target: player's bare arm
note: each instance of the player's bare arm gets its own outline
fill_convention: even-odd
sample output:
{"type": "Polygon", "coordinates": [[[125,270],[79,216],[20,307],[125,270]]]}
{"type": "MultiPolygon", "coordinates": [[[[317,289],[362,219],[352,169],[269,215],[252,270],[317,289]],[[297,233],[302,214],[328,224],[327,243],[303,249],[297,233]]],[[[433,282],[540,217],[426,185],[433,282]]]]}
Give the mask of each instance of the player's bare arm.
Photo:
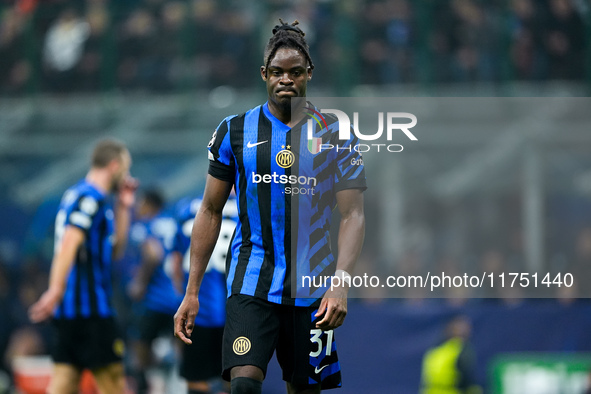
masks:
{"type": "MultiPolygon", "coordinates": [[[[365,221],[363,205],[363,194],[361,189],[347,189],[336,193],[337,203],[341,217],[339,230],[338,245],[337,271],[341,270],[348,273],[352,272],[355,264],[359,256],[363,244],[365,231],[365,221]]],[[[327,291],[322,300],[316,315],[318,317],[324,314],[324,317],[317,323],[317,327],[327,331],[339,327],[343,322],[347,313],[347,296],[349,288],[346,284],[341,286],[327,291]]]]}
{"type": "Polygon", "coordinates": [[[135,193],[138,187],[138,181],[130,176],[126,176],[121,182],[117,198],[117,203],[115,209],[115,224],[116,228],[115,235],[115,241],[113,247],[113,258],[117,259],[121,258],[127,245],[128,235],[131,218],[131,209],[135,202],[135,193]]]}
{"type": "Polygon", "coordinates": [[[174,289],[180,294],[184,294],[185,290],[183,285],[184,279],[184,274],[182,265],[183,263],[183,257],[181,253],[177,251],[173,251],[170,255],[172,271],[171,279],[173,283],[174,289]]]}
{"type": "Polygon", "coordinates": [[[199,308],[198,293],[208,263],[218,238],[223,217],[222,212],[233,185],[228,182],[220,180],[208,175],[203,199],[199,210],[196,214],[191,236],[189,277],[184,299],[174,317],[174,332],[177,337],[187,344],[192,344],[190,337],[194,327],[194,321],[199,308]]]}
{"type": "Polygon", "coordinates": [[[49,287],[42,295],[38,301],[29,308],[29,317],[32,322],[36,323],[41,322],[51,317],[56,306],[62,300],[65,290],[67,279],[75,259],[76,254],[79,248],[85,240],[85,232],[76,226],[66,226],[63,236],[60,248],[55,254],[51,265],[49,287]]]}

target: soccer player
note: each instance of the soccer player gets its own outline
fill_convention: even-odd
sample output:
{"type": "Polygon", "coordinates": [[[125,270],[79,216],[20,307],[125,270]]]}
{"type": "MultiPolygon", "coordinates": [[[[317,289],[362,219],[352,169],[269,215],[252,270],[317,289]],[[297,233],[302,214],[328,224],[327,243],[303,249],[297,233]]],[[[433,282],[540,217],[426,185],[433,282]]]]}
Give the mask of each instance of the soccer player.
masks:
{"type": "MultiPolygon", "coordinates": [[[[183,301],[175,316],[175,335],[189,344],[200,302],[198,296],[201,282],[221,224],[223,207],[233,185],[236,189],[239,217],[227,264],[227,284],[228,294],[223,349],[223,377],[231,382],[232,394],[261,393],[268,363],[276,350],[288,393],[314,393],[341,386],[341,377],[333,330],[343,323],[347,310],[347,286],[340,286],[310,299],[298,282],[296,273],[326,273],[334,263],[329,234],[332,209],[337,205],[341,216],[335,275],[343,278],[349,275],[360,253],[364,236],[363,191],[366,187],[364,170],[360,154],[350,147],[357,145],[356,136],[346,141],[338,140],[338,119],[328,118],[329,127],[313,125],[313,138],[340,148],[319,151],[309,146],[307,118],[299,112],[291,113],[292,98],[306,96],[307,83],[312,79],[313,65],[303,32],[294,24],[279,22],[265,48],[261,77],[266,82],[268,102],[242,114],[224,119],[217,128],[208,146],[210,165],[202,204],[195,218],[191,241],[191,264],[189,281],[183,301]]],[[[306,289],[314,296],[313,289],[306,289]]]]}
{"type": "Polygon", "coordinates": [[[137,183],[129,174],[131,156],[125,145],[117,140],[105,139],[97,143],[92,154],[91,167],[85,178],[67,190],[61,201],[55,223],[55,251],[50,271],[49,288],[29,310],[30,321],[40,322],[52,317],[55,331],[55,342],[52,356],[55,364],[48,394],[77,393],[82,370],[86,368],[91,370],[101,393],[124,393],[125,383],[122,360],[124,344],[114,320],[110,297],[111,291],[111,262],[113,257],[121,254],[126,245],[130,219],[130,209],[134,202],[137,183]],[[117,193],[114,208],[110,193],[117,193]]]}
{"type": "MultiPolygon", "coordinates": [[[[183,346],[180,368],[180,375],[187,380],[188,394],[194,394],[217,393],[215,386],[226,386],[219,381],[222,364],[222,341],[225,319],[226,286],[225,281],[225,264],[231,239],[238,220],[238,213],[234,199],[229,199],[223,210],[219,236],[208,265],[205,271],[199,294],[202,306],[195,320],[195,324],[192,335],[192,344],[183,346]]],[[[202,201],[201,197],[191,200],[184,200],[179,203],[179,208],[177,212],[177,232],[171,255],[172,267],[182,267],[188,280],[190,261],[190,240],[194,220],[202,201]]]]}
{"type": "Polygon", "coordinates": [[[136,218],[131,226],[130,249],[137,249],[138,260],[135,273],[128,287],[128,294],[135,303],[133,307],[135,318],[131,323],[132,350],[131,355],[131,374],[135,380],[137,394],[145,394],[150,390],[146,377],[146,370],[153,365],[152,345],[155,339],[161,335],[171,336],[173,316],[181,302],[184,292],[179,288],[175,288],[171,279],[165,271],[164,263],[167,253],[171,250],[176,231],[176,223],[173,217],[162,212],[164,207],[164,198],[157,189],[148,189],[143,192],[137,205],[136,218]]]}

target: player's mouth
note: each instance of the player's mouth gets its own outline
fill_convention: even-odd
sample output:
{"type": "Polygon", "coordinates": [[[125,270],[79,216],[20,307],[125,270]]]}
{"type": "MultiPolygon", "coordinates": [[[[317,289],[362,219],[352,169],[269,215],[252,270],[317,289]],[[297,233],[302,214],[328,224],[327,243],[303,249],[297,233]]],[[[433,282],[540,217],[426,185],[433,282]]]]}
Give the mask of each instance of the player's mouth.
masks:
{"type": "Polygon", "coordinates": [[[276,94],[280,96],[290,96],[294,97],[297,96],[297,92],[295,90],[291,89],[279,89],[281,90],[277,90],[276,94]]]}

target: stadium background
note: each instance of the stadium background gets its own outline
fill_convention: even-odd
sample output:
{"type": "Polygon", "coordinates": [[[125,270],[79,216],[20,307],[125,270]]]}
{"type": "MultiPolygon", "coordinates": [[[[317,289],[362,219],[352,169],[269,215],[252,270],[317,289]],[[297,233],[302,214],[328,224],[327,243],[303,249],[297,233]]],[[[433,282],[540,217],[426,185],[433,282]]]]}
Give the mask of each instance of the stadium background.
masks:
{"type": "MultiPolygon", "coordinates": [[[[43,354],[46,350],[46,327],[30,327],[25,310],[45,288],[52,249],[52,227],[57,202],[66,187],[85,174],[90,149],[98,137],[112,135],[127,142],[134,158],[132,172],[145,186],[161,186],[170,202],[201,192],[207,165],[204,147],[217,123],[228,114],[241,112],[264,101],[266,95],[259,74],[263,46],[278,18],[301,21],[317,68],[309,90],[315,96],[452,97],[506,96],[543,97],[588,96],[591,91],[591,3],[586,0],[445,0],[316,1],[108,0],[5,0],[0,3],[0,318],[0,355],[7,372],[16,353],[43,354]]],[[[536,139],[527,148],[507,152],[493,148],[503,142],[502,137],[478,130],[446,130],[444,135],[396,160],[406,171],[392,171],[401,186],[367,205],[368,226],[388,217],[381,239],[368,239],[360,266],[371,271],[378,249],[387,247],[391,263],[404,272],[429,267],[460,269],[469,265],[537,264],[556,270],[573,265],[591,268],[591,131],[573,131],[567,127],[536,139]],[[479,162],[479,154],[493,159],[479,162]]],[[[477,379],[486,389],[493,390],[491,370],[497,357],[506,354],[551,354],[567,361],[527,371],[544,384],[534,393],[580,393],[585,371],[569,376],[568,365],[582,354],[584,368],[591,369],[591,312],[588,300],[423,299],[412,297],[392,300],[353,299],[347,321],[338,334],[345,381],[344,393],[413,393],[418,391],[422,353],[439,340],[446,321],[455,314],[465,314],[473,320],[473,342],[478,356],[477,379]]],[[[265,385],[265,393],[284,392],[274,366],[265,385]]]]}

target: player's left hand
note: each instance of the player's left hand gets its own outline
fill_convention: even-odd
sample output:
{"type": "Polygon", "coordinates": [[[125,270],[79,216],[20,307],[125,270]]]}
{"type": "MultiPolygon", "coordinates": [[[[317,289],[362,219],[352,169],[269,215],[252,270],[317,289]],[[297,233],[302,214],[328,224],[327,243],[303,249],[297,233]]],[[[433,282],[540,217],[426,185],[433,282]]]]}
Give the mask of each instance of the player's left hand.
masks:
{"type": "Polygon", "coordinates": [[[146,287],[141,283],[137,280],[133,279],[128,285],[126,290],[128,295],[133,301],[138,302],[142,300],[144,298],[146,290],[146,287]]]}
{"type": "Polygon", "coordinates": [[[347,290],[340,288],[333,289],[329,289],[325,294],[322,300],[315,317],[321,317],[324,313],[324,317],[316,323],[316,327],[325,331],[334,329],[342,325],[347,313],[347,290]]]}
{"type": "Polygon", "coordinates": [[[128,208],[132,206],[135,202],[135,193],[139,185],[139,181],[131,176],[127,176],[121,183],[119,188],[118,197],[119,203],[128,208]]]}
{"type": "Polygon", "coordinates": [[[174,335],[186,344],[189,345],[193,342],[190,338],[194,327],[195,318],[199,309],[199,301],[197,296],[186,294],[174,317],[174,335]]]}

